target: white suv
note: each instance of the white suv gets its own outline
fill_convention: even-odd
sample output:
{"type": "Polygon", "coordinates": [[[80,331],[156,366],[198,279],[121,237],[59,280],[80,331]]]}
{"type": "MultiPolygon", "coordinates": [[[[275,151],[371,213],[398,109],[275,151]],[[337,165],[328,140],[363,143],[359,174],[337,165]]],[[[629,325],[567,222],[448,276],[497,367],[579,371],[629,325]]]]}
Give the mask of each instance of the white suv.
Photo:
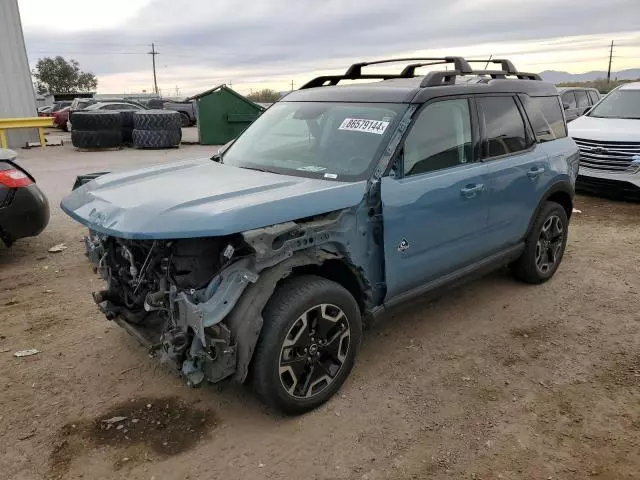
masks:
{"type": "Polygon", "coordinates": [[[582,190],[613,195],[628,198],[640,198],[640,82],[622,85],[611,92],[585,114],[568,124],[569,134],[580,148],[580,166],[577,187],[582,190]]]}

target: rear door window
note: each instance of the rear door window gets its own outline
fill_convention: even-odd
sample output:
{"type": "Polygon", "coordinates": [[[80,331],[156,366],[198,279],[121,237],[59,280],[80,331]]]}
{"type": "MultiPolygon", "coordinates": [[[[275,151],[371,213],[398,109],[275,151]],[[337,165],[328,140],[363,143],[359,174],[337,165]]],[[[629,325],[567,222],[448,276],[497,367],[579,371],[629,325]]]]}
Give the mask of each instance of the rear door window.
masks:
{"type": "Polygon", "coordinates": [[[577,105],[578,108],[585,108],[589,106],[590,105],[588,96],[587,95],[586,91],[582,90],[577,90],[573,93],[575,93],[577,105]]]}
{"type": "Polygon", "coordinates": [[[486,159],[516,153],[529,148],[529,143],[527,139],[525,124],[514,97],[509,96],[505,97],[477,97],[477,102],[481,119],[485,126],[485,136],[482,147],[482,157],[486,159]]]}
{"type": "Polygon", "coordinates": [[[568,108],[577,108],[577,105],[576,98],[573,91],[568,91],[570,92],[564,92],[561,97],[562,99],[563,105],[565,105],[567,109],[568,108]]]}
{"type": "Polygon", "coordinates": [[[526,111],[534,131],[536,141],[540,143],[566,137],[567,131],[562,110],[558,96],[538,97],[530,97],[522,95],[521,97],[525,105],[526,111]]]}

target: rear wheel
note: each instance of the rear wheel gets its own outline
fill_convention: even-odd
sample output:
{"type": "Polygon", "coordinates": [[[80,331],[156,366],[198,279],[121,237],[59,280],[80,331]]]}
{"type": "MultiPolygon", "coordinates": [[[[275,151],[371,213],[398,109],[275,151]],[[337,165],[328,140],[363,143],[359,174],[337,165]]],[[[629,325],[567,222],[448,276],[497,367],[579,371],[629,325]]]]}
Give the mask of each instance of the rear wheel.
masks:
{"type": "Polygon", "coordinates": [[[184,129],[184,127],[188,127],[191,125],[191,121],[189,117],[186,113],[182,112],[180,112],[181,118],[181,125],[184,129]]]}
{"type": "Polygon", "coordinates": [[[547,202],[542,207],[525,243],[525,249],[521,257],[510,266],[513,273],[516,278],[528,283],[537,284],[545,282],[553,276],[560,264],[565,250],[567,239],[568,219],[567,214],[562,206],[554,202],[547,202]]]}
{"type": "Polygon", "coordinates": [[[311,276],[290,278],[278,288],[263,311],[264,324],[252,363],[253,383],[255,391],[264,403],[287,414],[298,414],[315,408],[325,402],[339,390],[353,367],[361,339],[361,320],[359,308],[353,296],[339,284],[319,277],[311,276]]]}

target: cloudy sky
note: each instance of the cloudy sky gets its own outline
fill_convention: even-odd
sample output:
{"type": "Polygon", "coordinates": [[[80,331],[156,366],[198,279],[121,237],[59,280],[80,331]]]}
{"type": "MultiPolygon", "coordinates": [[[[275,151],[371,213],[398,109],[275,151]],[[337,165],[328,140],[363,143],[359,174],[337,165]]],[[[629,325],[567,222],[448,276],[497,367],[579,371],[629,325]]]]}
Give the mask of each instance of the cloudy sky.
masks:
{"type": "Polygon", "coordinates": [[[409,0],[157,0],[18,0],[30,63],[34,65],[39,57],[58,55],[78,59],[82,68],[98,75],[100,93],[138,92],[152,89],[151,56],[147,54],[153,41],[160,53],[157,57],[158,84],[165,95],[192,94],[220,83],[230,83],[242,93],[265,87],[286,90],[300,85],[317,74],[342,71],[348,65],[356,61],[394,56],[457,54],[472,58],[509,56],[521,71],[563,70],[575,73],[607,69],[609,41],[616,40],[614,71],[640,66],[640,0],[451,0],[447,1],[409,0]]]}

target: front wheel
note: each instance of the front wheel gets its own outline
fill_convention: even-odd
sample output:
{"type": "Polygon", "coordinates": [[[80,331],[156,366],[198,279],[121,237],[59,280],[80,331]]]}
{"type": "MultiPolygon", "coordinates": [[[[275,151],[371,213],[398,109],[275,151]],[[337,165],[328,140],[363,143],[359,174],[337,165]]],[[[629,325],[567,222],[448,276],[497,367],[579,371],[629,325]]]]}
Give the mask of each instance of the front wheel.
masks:
{"type": "Polygon", "coordinates": [[[510,266],[515,277],[527,283],[536,284],[545,282],[553,276],[560,264],[566,247],[568,230],[568,215],[562,206],[554,202],[546,202],[541,208],[533,226],[525,241],[525,249],[519,259],[510,266]]]}
{"type": "Polygon", "coordinates": [[[302,276],[289,279],[279,286],[263,311],[264,323],[252,362],[253,386],[258,396],[268,405],[287,414],[298,414],[315,408],[325,402],[339,390],[353,367],[360,343],[362,332],[360,310],[353,296],[339,284],[317,276],[302,276]]]}

